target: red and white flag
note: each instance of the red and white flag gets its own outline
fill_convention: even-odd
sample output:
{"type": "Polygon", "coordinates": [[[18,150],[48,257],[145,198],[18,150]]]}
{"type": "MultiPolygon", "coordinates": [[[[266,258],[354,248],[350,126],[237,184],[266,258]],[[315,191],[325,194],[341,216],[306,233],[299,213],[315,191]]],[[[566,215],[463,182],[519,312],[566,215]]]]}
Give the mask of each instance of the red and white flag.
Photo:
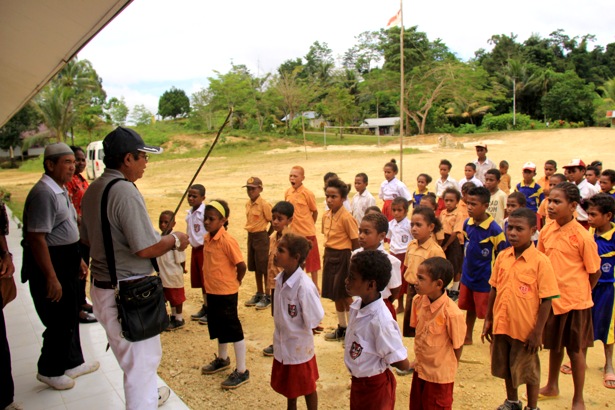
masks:
{"type": "Polygon", "coordinates": [[[393,27],[400,26],[402,22],[401,13],[401,8],[396,14],[396,15],[390,18],[386,26],[387,29],[393,27]]]}

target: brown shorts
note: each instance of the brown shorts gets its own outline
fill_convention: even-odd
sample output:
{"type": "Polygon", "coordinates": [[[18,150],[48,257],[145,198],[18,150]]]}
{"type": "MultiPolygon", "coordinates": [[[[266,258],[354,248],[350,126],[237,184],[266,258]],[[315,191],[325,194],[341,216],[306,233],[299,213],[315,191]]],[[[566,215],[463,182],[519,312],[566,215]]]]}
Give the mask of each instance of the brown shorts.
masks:
{"type": "Polygon", "coordinates": [[[539,386],[540,382],[540,361],[537,353],[532,354],[526,350],[524,343],[507,335],[501,334],[493,335],[493,341],[491,345],[491,372],[493,376],[512,381],[513,388],[516,388],[522,384],[539,386]]]}
{"type": "Polygon", "coordinates": [[[312,247],[306,259],[305,264],[304,271],[307,273],[318,272],[321,268],[320,255],[318,246],[318,242],[316,236],[305,236],[311,243],[312,247]]]}
{"type": "Polygon", "coordinates": [[[572,310],[566,313],[555,316],[552,309],[550,313],[543,333],[543,344],[546,349],[554,350],[559,352],[564,348],[572,352],[578,352],[586,348],[593,346],[593,328],[591,308],[581,310],[572,310]]]}
{"type": "Polygon", "coordinates": [[[460,292],[458,302],[458,306],[460,309],[476,313],[476,316],[480,319],[484,319],[487,312],[488,304],[489,292],[478,292],[470,290],[470,289],[462,283],[460,285],[460,292]]]}
{"type": "Polygon", "coordinates": [[[350,263],[351,253],[350,249],[338,250],[330,248],[325,248],[322,279],[322,297],[334,301],[344,299],[350,297],[346,291],[345,280],[348,274],[350,263]]]}
{"type": "MultiPolygon", "coordinates": [[[[462,268],[463,260],[463,250],[462,246],[457,238],[448,246],[445,252],[446,258],[453,266],[454,270],[454,274],[460,273],[462,268]]],[[[448,241],[451,235],[449,234],[444,234],[444,244],[448,241]]]]}
{"type": "Polygon", "coordinates": [[[266,275],[267,271],[269,251],[269,238],[266,231],[260,232],[248,232],[247,253],[247,265],[248,271],[255,271],[257,274],[266,275]]]}

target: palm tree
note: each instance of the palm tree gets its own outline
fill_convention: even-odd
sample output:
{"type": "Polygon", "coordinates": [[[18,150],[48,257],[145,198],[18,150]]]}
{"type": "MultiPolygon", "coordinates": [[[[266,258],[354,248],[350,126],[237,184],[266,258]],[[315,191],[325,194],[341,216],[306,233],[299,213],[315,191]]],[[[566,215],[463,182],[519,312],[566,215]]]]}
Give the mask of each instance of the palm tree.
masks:
{"type": "Polygon", "coordinates": [[[601,93],[604,100],[607,100],[607,102],[615,102],[615,77],[604,82],[603,86],[598,87],[598,91],[601,93]]]}
{"type": "Polygon", "coordinates": [[[64,87],[48,86],[41,92],[37,98],[36,104],[38,109],[42,115],[45,123],[52,132],[58,142],[62,142],[65,138],[67,133],[70,129],[75,119],[75,112],[73,107],[72,94],[72,90],[64,87]]]}
{"type": "Polygon", "coordinates": [[[482,107],[478,101],[473,102],[469,102],[461,98],[457,98],[449,104],[449,108],[446,110],[446,116],[450,118],[459,117],[465,119],[469,119],[471,124],[474,124],[473,118],[483,116],[492,108],[490,105],[482,105],[482,107]]]}

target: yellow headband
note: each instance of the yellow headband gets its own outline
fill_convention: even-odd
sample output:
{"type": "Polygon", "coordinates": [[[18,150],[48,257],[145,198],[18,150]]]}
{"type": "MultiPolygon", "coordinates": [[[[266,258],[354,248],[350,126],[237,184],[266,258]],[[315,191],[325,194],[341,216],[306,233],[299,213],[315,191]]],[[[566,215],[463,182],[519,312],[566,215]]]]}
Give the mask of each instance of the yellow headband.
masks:
{"type": "Polygon", "coordinates": [[[226,213],[225,209],[222,205],[222,204],[217,201],[212,201],[207,205],[213,207],[221,214],[223,218],[226,218],[226,213]]]}

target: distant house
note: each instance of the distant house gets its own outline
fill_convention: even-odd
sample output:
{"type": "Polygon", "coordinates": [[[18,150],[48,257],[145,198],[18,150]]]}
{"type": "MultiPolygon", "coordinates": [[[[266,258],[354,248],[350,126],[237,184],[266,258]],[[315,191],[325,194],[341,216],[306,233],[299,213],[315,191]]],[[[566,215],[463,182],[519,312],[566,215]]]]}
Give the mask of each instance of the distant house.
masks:
{"type": "Polygon", "coordinates": [[[369,129],[374,131],[374,135],[391,136],[395,134],[395,126],[399,124],[400,118],[398,117],[390,117],[386,118],[369,118],[364,120],[360,127],[369,129]]]}
{"type": "MultiPolygon", "coordinates": [[[[327,121],[319,115],[314,111],[307,111],[302,113],[302,115],[306,121],[306,126],[313,128],[320,128],[325,125],[328,125],[327,121]]],[[[282,118],[281,121],[284,122],[288,121],[290,116],[288,115],[282,118]]],[[[295,118],[290,118],[291,121],[295,118]]],[[[294,116],[297,117],[299,116],[294,116]]]]}
{"type": "MultiPolygon", "coordinates": [[[[38,156],[44,153],[44,146],[39,144],[32,144],[28,149],[28,150],[22,153],[21,146],[17,146],[13,147],[13,157],[21,157],[23,153],[26,157],[38,156]]],[[[20,138],[22,141],[28,138],[39,137],[47,137],[51,134],[48,128],[45,124],[40,124],[35,130],[25,131],[20,134],[20,138]]],[[[0,149],[0,158],[10,158],[10,150],[0,149]]]]}
{"type": "Polygon", "coordinates": [[[614,127],[615,127],[615,111],[607,111],[607,113],[606,117],[611,119],[611,126],[614,127]]]}

